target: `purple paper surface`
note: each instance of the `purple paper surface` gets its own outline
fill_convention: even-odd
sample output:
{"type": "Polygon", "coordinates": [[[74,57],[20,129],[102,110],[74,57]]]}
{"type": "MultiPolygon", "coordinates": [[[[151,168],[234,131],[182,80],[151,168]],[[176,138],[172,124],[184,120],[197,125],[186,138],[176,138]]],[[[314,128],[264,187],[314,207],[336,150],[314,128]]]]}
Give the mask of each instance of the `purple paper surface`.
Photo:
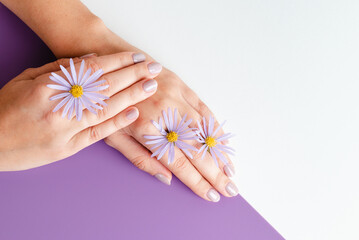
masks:
{"type": "MultiPolygon", "coordinates": [[[[109,147],[104,142],[99,142],[62,161],[42,167],[22,172],[0,172],[0,240],[27,239],[41,240],[120,239],[171,239],[175,240],[204,239],[223,239],[266,240],[283,239],[241,196],[230,198],[222,197],[220,203],[213,203],[200,199],[174,176],[170,187],[161,183],[153,177],[139,170],[117,151],[109,147]]],[[[53,55],[43,42],[20,20],[0,3],[0,87],[27,68],[40,66],[55,59],[53,55]]],[[[0,143],[6,139],[0,139],[0,143]]]]}

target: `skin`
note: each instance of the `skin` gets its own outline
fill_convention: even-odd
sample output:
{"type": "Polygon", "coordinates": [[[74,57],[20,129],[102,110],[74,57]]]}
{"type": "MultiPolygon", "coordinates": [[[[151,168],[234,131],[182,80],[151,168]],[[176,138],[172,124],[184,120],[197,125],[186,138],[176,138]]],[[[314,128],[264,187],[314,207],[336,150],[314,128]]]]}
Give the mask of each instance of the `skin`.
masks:
{"type": "MultiPolygon", "coordinates": [[[[140,169],[152,175],[161,174],[170,182],[173,173],[196,194],[204,199],[211,201],[207,194],[213,188],[227,198],[237,194],[229,194],[226,189],[226,185],[234,182],[225,174],[224,165],[220,162],[218,169],[210,155],[206,154],[204,159],[200,160],[200,154],[192,152],[194,159],[189,159],[177,148],[174,164],[167,165],[167,154],[160,160],[151,157],[150,146],[146,145],[143,135],[159,135],[156,129],[149,120],[157,120],[163,109],[172,108],[177,108],[182,117],[186,112],[193,121],[190,127],[196,127],[195,123],[203,116],[207,118],[213,114],[210,110],[186,84],[174,73],[164,67],[162,71],[156,78],[158,86],[156,94],[137,104],[140,115],[136,121],[105,138],[107,144],[123,153],[132,163],[140,169]]],[[[109,30],[100,19],[89,11],[80,1],[74,0],[2,0],[4,4],[25,22],[49,47],[57,57],[66,57],[79,56],[90,53],[101,55],[124,51],[143,52],[134,47],[109,30]]],[[[198,148],[202,146],[195,142],[189,142],[198,148]]],[[[233,165],[230,159],[226,156],[232,169],[233,165]]],[[[150,56],[146,55],[147,59],[152,60],[150,56]]],[[[216,120],[215,127],[219,126],[216,120]]],[[[218,135],[224,134],[221,130],[218,135]]]]}
{"type": "MultiPolygon", "coordinates": [[[[83,112],[83,121],[77,121],[74,114],[70,120],[61,118],[61,111],[53,112],[54,107],[60,100],[50,102],[48,98],[64,91],[48,88],[47,84],[55,84],[49,78],[50,72],[54,72],[66,79],[59,65],[67,66],[69,73],[69,59],[62,59],[38,68],[28,69],[5,85],[0,92],[0,139],[8,139],[0,146],[0,170],[8,171],[29,169],[63,159],[127,126],[136,120],[138,116],[138,108],[130,106],[149,97],[155,93],[156,89],[149,92],[144,91],[143,84],[151,78],[157,75],[149,72],[147,66],[149,62],[133,64],[132,53],[125,52],[99,57],[92,57],[85,61],[85,71],[91,66],[92,72],[100,66],[105,72],[102,78],[107,81],[101,85],[111,85],[100,93],[110,98],[105,101],[108,105],[97,111],[96,115],[87,110],[83,112]],[[132,113],[131,118],[126,117],[128,112],[132,113]]],[[[75,67],[79,69],[80,63],[75,63],[75,67]]],[[[75,62],[79,62],[80,59],[74,59],[75,62]]]]}

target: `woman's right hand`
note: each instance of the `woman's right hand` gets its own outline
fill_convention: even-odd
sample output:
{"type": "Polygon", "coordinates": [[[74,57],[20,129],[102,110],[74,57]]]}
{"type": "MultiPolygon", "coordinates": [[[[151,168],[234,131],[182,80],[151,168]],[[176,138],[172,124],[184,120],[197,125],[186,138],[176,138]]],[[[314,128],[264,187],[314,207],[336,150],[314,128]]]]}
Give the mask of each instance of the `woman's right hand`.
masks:
{"type": "MultiPolygon", "coordinates": [[[[38,68],[28,69],[5,85],[0,91],[0,171],[23,170],[47,164],[65,158],[127,126],[136,120],[139,115],[138,108],[131,106],[155,94],[157,87],[157,83],[153,78],[157,76],[162,69],[161,64],[145,61],[145,56],[140,53],[136,54],[127,52],[98,57],[92,56],[85,58],[85,71],[90,68],[94,71],[102,68],[104,75],[98,80],[105,80],[103,84],[110,86],[106,89],[99,92],[108,97],[107,104],[102,110],[98,110],[96,115],[85,108],[81,122],[74,117],[69,120],[61,117],[62,110],[55,112],[51,111],[61,100],[50,101],[49,98],[61,92],[50,88],[46,86],[53,83],[49,78],[51,72],[55,72],[66,79],[60,69],[59,65],[63,65],[70,73],[69,64],[69,59],[61,59],[38,68]]],[[[80,68],[80,58],[74,58],[76,69],[80,68]]]]}

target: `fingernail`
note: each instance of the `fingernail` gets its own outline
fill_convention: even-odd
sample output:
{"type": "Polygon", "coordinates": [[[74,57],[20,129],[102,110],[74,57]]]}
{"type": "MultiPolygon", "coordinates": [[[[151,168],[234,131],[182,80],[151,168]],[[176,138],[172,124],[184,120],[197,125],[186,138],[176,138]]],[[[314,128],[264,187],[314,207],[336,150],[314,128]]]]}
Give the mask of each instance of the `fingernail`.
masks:
{"type": "Polygon", "coordinates": [[[148,69],[151,74],[156,74],[160,72],[161,72],[162,68],[161,64],[157,63],[158,62],[154,62],[149,64],[148,65],[148,69]]]}
{"type": "Polygon", "coordinates": [[[129,110],[126,114],[127,119],[129,120],[133,120],[137,118],[139,114],[137,109],[136,108],[132,108],[134,109],[129,110]]]}
{"type": "Polygon", "coordinates": [[[152,79],[150,80],[149,80],[143,83],[143,88],[145,92],[152,92],[157,89],[157,81],[153,79],[152,79]]]}
{"type": "Polygon", "coordinates": [[[220,196],[218,192],[214,189],[213,188],[211,189],[207,192],[207,196],[210,200],[214,202],[218,202],[220,200],[220,196]]]}
{"type": "Polygon", "coordinates": [[[145,61],[146,57],[143,53],[136,53],[132,55],[133,61],[135,63],[137,63],[145,61]]]}
{"type": "Polygon", "coordinates": [[[234,167],[228,164],[227,164],[224,166],[224,170],[225,174],[229,177],[233,177],[235,173],[234,167]]]}
{"type": "Polygon", "coordinates": [[[225,188],[228,194],[232,196],[236,196],[238,193],[238,188],[231,182],[229,182],[226,187],[227,188],[225,188]]]}
{"type": "Polygon", "coordinates": [[[79,58],[82,59],[88,58],[93,56],[97,56],[97,54],[95,53],[91,53],[84,55],[79,58]]]}
{"type": "Polygon", "coordinates": [[[170,185],[171,183],[169,179],[167,178],[162,174],[159,173],[155,175],[156,178],[163,183],[167,185],[170,185]]]}

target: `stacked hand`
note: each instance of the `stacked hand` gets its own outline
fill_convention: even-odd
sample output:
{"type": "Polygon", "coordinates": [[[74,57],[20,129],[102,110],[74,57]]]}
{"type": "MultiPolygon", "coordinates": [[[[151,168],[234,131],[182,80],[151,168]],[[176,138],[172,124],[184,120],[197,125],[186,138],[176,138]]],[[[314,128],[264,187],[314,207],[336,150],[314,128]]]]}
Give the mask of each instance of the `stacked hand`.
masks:
{"type": "MultiPolygon", "coordinates": [[[[38,68],[28,69],[5,85],[0,91],[0,139],[7,139],[0,144],[0,170],[23,170],[43,165],[69,156],[99,140],[104,138],[135,121],[139,115],[138,108],[131,106],[155,94],[157,83],[154,79],[162,69],[158,63],[144,61],[145,56],[141,54],[127,53],[120,53],[101,57],[90,57],[85,60],[86,69],[90,68],[95,71],[101,68],[104,72],[102,78],[109,87],[100,93],[110,98],[106,101],[107,105],[102,110],[98,110],[96,115],[87,110],[83,111],[83,119],[78,122],[74,116],[70,120],[61,118],[61,111],[53,112],[54,108],[59,101],[49,101],[50,97],[56,95],[60,91],[51,89],[46,85],[54,83],[49,79],[51,71],[66,78],[60,70],[59,64],[67,67],[69,72],[69,59],[61,59],[38,68]],[[133,63],[143,61],[139,63],[133,63]]],[[[75,64],[77,70],[80,66],[80,59],[75,58],[75,64]]]]}

